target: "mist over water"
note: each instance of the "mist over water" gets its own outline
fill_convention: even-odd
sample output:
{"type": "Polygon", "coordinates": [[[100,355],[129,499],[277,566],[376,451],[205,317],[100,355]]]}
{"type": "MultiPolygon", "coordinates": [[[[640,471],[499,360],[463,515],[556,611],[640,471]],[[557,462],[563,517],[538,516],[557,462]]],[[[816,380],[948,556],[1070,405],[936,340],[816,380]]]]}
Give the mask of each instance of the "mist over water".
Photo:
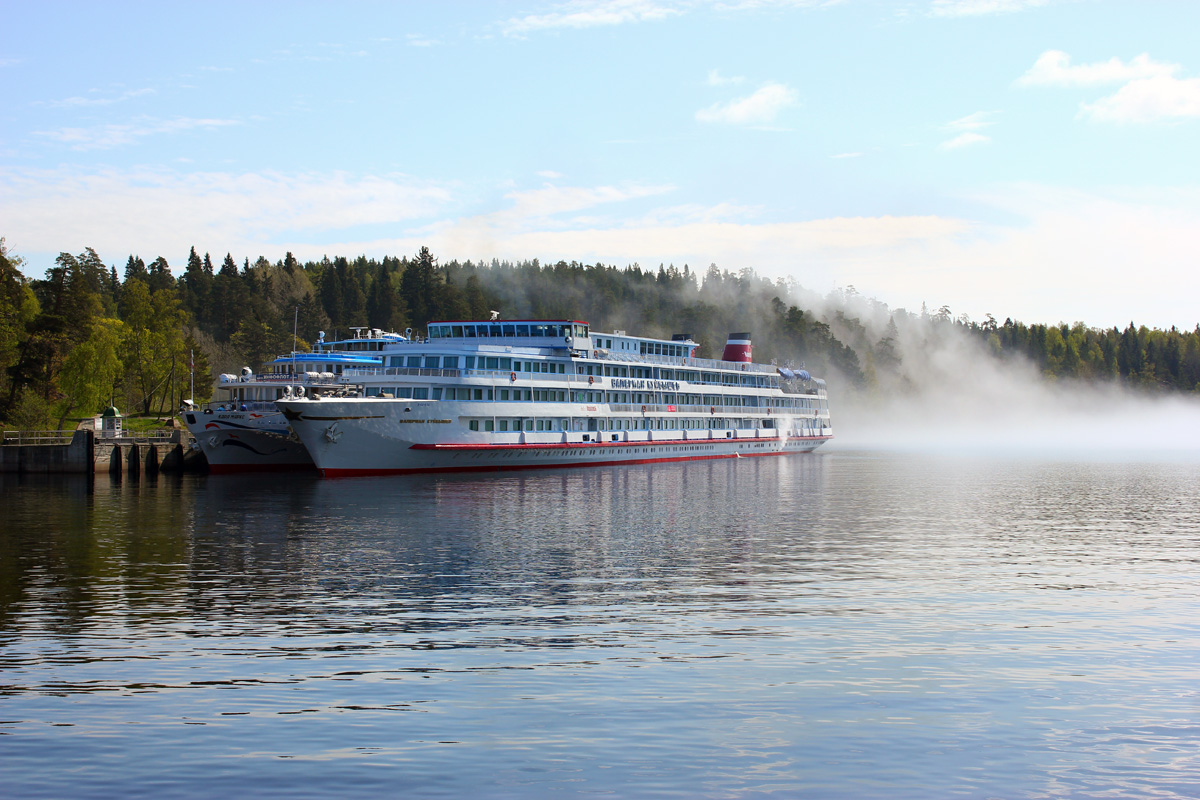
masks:
{"type": "MultiPolygon", "coordinates": [[[[999,357],[988,351],[984,341],[947,322],[920,317],[856,296],[834,295],[819,305],[824,319],[850,314],[866,328],[859,349],[887,334],[888,319],[900,321],[895,344],[902,363],[892,372],[878,372],[875,385],[860,390],[851,385],[850,379],[833,368],[828,371],[830,403],[835,435],[832,448],[887,450],[963,455],[1035,455],[1040,458],[1087,459],[1200,459],[1200,394],[1129,388],[1118,383],[1047,378],[1023,357],[999,357]]],[[[848,326],[841,325],[841,335],[848,336],[848,326]]]]}
{"type": "Polygon", "coordinates": [[[999,370],[987,380],[948,384],[890,398],[846,397],[840,405],[834,387],[830,390],[835,439],[831,446],[836,448],[999,456],[1032,455],[1044,458],[1083,459],[1127,459],[1158,458],[1200,460],[1200,402],[1190,397],[1146,396],[1116,387],[1044,384],[1038,380],[1009,380],[999,370]]]}

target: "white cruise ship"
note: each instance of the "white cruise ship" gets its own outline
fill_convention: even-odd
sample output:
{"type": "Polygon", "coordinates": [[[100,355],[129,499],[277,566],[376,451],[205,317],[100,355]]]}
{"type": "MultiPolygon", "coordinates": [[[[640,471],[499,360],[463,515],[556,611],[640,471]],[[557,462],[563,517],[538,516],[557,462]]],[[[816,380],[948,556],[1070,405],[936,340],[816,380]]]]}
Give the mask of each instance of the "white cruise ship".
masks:
{"type": "Polygon", "coordinates": [[[382,350],[383,365],[344,368],[339,380],[357,395],[331,398],[318,390],[303,397],[283,396],[277,404],[325,477],[431,472],[600,465],[775,455],[811,451],[832,437],[825,382],[799,370],[752,362],[750,334],[732,334],[720,360],[693,358],[696,345],[685,333],[668,340],[625,335],[623,331],[596,333],[581,321],[514,320],[430,322],[426,339],[392,344],[382,350]]]}

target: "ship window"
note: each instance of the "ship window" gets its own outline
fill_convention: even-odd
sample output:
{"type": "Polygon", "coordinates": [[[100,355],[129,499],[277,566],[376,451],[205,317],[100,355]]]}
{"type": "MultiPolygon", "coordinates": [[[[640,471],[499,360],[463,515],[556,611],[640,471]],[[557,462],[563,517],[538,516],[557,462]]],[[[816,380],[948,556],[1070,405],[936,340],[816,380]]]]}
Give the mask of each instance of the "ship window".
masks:
{"type": "Polygon", "coordinates": [[[486,369],[493,370],[498,369],[499,363],[498,357],[486,357],[486,369]]]}
{"type": "Polygon", "coordinates": [[[473,419],[468,422],[468,426],[470,430],[475,431],[479,431],[479,421],[473,419]]]}
{"type": "Polygon", "coordinates": [[[429,388],[414,388],[413,391],[413,399],[428,399],[429,388]]]}
{"type": "Polygon", "coordinates": [[[501,389],[499,392],[499,400],[504,401],[509,400],[509,390],[505,389],[501,389]]]}
{"type": "Polygon", "coordinates": [[[491,433],[494,429],[494,421],[489,419],[484,421],[484,430],[491,433]]]}
{"type": "Polygon", "coordinates": [[[451,334],[453,337],[460,338],[464,335],[462,325],[453,325],[451,328],[451,334]]]}
{"type": "Polygon", "coordinates": [[[397,367],[402,366],[403,361],[403,357],[394,356],[390,358],[389,363],[389,367],[397,367]]]}
{"type": "Polygon", "coordinates": [[[408,356],[406,363],[407,368],[419,368],[421,365],[421,360],[422,360],[420,356],[408,356]]]}
{"type": "Polygon", "coordinates": [[[469,338],[475,338],[476,334],[475,325],[463,325],[463,333],[464,337],[469,338]]]}
{"type": "Polygon", "coordinates": [[[472,391],[473,395],[472,399],[477,400],[483,400],[483,389],[474,389],[470,391],[472,391]]]}
{"type": "Polygon", "coordinates": [[[434,356],[427,356],[424,360],[424,368],[431,368],[435,369],[440,367],[440,357],[434,356]]]}
{"type": "Polygon", "coordinates": [[[448,356],[443,358],[443,368],[449,369],[458,367],[458,356],[448,356]]]}
{"type": "Polygon", "coordinates": [[[432,400],[442,400],[442,394],[443,390],[440,388],[432,388],[432,400]]]}
{"type": "Polygon", "coordinates": [[[529,431],[533,431],[533,420],[527,419],[524,422],[524,430],[529,431]]]}
{"type": "Polygon", "coordinates": [[[475,366],[475,357],[471,356],[465,356],[465,369],[473,369],[475,366]]]}
{"type": "Polygon", "coordinates": [[[544,431],[544,425],[545,421],[539,418],[536,422],[536,426],[537,431],[544,431]]]}
{"type": "Polygon", "coordinates": [[[500,358],[499,368],[502,370],[507,371],[512,368],[512,360],[509,358],[500,358]]]}
{"type": "Polygon", "coordinates": [[[502,326],[503,334],[505,336],[511,337],[516,335],[515,332],[515,326],[512,324],[506,324],[502,326]]]}
{"type": "Polygon", "coordinates": [[[527,324],[519,324],[515,326],[517,336],[526,337],[530,335],[530,326],[527,324]]]}
{"type": "Polygon", "coordinates": [[[499,338],[502,334],[502,327],[499,323],[490,325],[490,336],[494,338],[499,338]]]}
{"type": "Polygon", "coordinates": [[[499,424],[498,430],[502,432],[508,432],[508,421],[505,419],[501,419],[498,424],[499,424]]]}

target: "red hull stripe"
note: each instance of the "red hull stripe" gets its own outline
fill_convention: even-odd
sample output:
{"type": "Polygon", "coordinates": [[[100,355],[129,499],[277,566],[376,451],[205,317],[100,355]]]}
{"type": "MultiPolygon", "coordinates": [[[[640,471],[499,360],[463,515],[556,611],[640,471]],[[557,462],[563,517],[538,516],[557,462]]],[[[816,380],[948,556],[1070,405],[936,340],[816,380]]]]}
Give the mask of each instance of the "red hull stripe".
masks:
{"type": "MultiPolygon", "coordinates": [[[[409,449],[422,450],[453,451],[498,451],[548,449],[585,449],[627,447],[646,447],[726,443],[778,442],[778,437],[751,437],[753,438],[705,439],[688,439],[641,441],[545,443],[501,444],[453,444],[419,443],[411,445],[409,449]]],[[[829,440],[832,436],[814,436],[810,437],[789,437],[788,441],[819,442],[829,440]]],[[[619,463],[642,463],[623,461],[619,463]]]]}
{"type": "Polygon", "coordinates": [[[323,476],[327,478],[342,478],[433,473],[442,472],[492,472],[537,469],[551,469],[612,466],[737,458],[795,455],[784,451],[775,451],[764,453],[737,453],[714,455],[690,456],[601,461],[589,461],[543,464],[534,463],[517,465],[505,464],[478,466],[460,466],[400,469],[388,468],[340,469],[329,468],[321,470],[323,476]]]}

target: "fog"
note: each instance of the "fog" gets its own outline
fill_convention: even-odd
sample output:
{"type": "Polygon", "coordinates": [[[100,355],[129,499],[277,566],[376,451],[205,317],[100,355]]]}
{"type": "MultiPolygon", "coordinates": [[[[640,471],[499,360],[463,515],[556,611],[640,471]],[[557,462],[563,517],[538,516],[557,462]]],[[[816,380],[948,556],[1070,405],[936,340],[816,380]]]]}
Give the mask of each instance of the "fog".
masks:
{"type": "Polygon", "coordinates": [[[881,449],[943,454],[993,456],[1017,455],[1061,459],[1200,460],[1200,396],[1126,388],[1115,383],[1096,384],[1073,381],[1055,381],[1041,375],[1027,360],[999,358],[985,351],[985,344],[951,324],[910,315],[899,327],[902,364],[898,376],[881,376],[878,389],[861,392],[849,391],[834,374],[829,378],[830,402],[835,438],[830,449],[860,450],[881,449]]]}

